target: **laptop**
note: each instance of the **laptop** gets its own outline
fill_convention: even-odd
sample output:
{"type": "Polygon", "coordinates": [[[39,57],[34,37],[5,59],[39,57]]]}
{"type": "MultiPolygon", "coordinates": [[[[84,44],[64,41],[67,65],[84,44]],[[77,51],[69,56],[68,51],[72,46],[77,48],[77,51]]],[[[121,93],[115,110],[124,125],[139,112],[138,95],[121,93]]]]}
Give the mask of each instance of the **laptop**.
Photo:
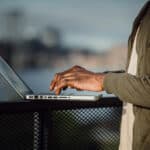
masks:
{"type": "Polygon", "coordinates": [[[21,78],[15,71],[13,68],[8,65],[4,59],[0,56],[0,100],[8,101],[24,100],[68,100],[87,101],[95,101],[100,100],[101,96],[102,95],[55,95],[55,93],[51,93],[51,92],[44,94],[46,93],[34,93],[31,89],[21,78]]]}

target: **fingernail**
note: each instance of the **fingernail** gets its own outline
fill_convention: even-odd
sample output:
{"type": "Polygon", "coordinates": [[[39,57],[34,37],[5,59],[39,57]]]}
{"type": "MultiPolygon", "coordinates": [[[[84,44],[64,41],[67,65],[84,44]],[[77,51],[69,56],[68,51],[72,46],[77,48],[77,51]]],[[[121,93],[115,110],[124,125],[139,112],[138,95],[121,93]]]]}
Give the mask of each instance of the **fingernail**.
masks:
{"type": "Polygon", "coordinates": [[[54,87],[55,92],[57,89],[57,87],[54,87]]]}

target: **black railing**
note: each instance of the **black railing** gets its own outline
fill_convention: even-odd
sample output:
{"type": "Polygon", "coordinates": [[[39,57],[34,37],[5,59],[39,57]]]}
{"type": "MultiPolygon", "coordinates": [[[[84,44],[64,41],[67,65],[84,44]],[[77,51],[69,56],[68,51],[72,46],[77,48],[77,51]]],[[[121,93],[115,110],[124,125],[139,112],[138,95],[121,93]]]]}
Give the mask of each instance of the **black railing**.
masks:
{"type": "Polygon", "coordinates": [[[20,102],[5,102],[0,103],[0,149],[9,150],[60,150],[111,150],[118,150],[119,138],[120,120],[122,104],[116,97],[106,97],[97,102],[79,101],[61,101],[63,100],[47,101],[43,100],[37,101],[26,101],[20,100],[20,102]]]}

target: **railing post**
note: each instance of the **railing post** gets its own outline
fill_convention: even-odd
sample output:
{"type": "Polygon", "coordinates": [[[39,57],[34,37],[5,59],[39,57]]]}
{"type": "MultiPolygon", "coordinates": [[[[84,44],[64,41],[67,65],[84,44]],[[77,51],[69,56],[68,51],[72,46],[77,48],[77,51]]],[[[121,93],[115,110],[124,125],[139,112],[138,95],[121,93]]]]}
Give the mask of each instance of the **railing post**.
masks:
{"type": "Polygon", "coordinates": [[[51,149],[48,147],[51,146],[51,139],[50,139],[52,132],[52,125],[51,114],[51,110],[46,109],[48,110],[40,112],[39,111],[40,126],[40,148],[39,146],[40,150],[47,150],[51,149]]]}
{"type": "Polygon", "coordinates": [[[38,112],[34,112],[33,115],[33,150],[40,150],[40,120],[39,113],[38,112]]]}

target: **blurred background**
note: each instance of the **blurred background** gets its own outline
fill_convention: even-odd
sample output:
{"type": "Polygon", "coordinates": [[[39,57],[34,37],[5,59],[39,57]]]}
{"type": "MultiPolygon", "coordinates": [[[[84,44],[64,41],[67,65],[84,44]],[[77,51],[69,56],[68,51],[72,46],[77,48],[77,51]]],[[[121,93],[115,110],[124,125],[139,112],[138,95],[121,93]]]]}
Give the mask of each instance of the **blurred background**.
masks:
{"type": "Polygon", "coordinates": [[[128,37],[131,31],[132,24],[137,14],[146,1],[147,0],[127,0],[125,1],[113,0],[49,0],[0,0],[0,54],[21,76],[34,91],[48,91],[49,84],[55,73],[63,70],[74,65],[80,65],[94,71],[99,71],[124,69],[126,62],[127,45],[128,37]]]}
{"type": "MultiPolygon", "coordinates": [[[[11,65],[34,92],[49,92],[49,85],[55,73],[65,70],[74,65],[80,65],[90,70],[99,72],[109,70],[116,70],[125,69],[128,37],[131,31],[132,24],[139,11],[146,1],[147,0],[0,0],[0,55],[11,65]]],[[[49,141],[51,149],[58,150],[92,150],[114,150],[118,149],[119,141],[119,137],[120,121],[122,109],[121,107],[97,107],[99,108],[94,108],[70,110],[61,110],[51,111],[47,116],[53,124],[49,126],[51,133],[51,141],[49,141]]],[[[32,141],[33,141],[33,113],[24,113],[26,114],[6,115],[1,115],[0,132],[0,147],[4,146],[6,150],[19,149],[33,149],[32,141]]],[[[76,91],[70,89],[64,92],[67,93],[76,93],[76,91]]],[[[100,93],[84,92],[87,93],[98,94],[100,93]]]]}

